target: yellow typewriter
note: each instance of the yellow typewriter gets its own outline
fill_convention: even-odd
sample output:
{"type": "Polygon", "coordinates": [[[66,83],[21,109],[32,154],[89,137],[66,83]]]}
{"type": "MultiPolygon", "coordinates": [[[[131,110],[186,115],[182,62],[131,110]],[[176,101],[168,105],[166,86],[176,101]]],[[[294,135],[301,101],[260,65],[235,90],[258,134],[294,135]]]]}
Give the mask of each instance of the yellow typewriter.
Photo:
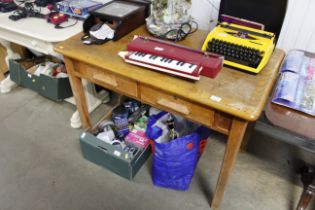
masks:
{"type": "Polygon", "coordinates": [[[224,56],[224,64],[241,70],[248,71],[255,74],[259,73],[267,63],[274,49],[275,45],[274,43],[275,39],[275,34],[261,30],[239,25],[222,22],[213,29],[208,35],[202,47],[202,51],[207,51],[219,54],[224,56]]]}

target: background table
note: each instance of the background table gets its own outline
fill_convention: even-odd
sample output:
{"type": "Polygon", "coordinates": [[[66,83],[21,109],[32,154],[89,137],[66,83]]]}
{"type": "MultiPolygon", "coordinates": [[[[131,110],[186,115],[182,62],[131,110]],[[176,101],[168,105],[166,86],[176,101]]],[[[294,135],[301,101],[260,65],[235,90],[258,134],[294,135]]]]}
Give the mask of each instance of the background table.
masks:
{"type": "MultiPolygon", "coordinates": [[[[63,41],[82,31],[83,29],[83,22],[79,21],[73,26],[61,29],[55,29],[53,24],[47,23],[46,19],[32,18],[27,18],[16,21],[13,21],[8,18],[13,12],[8,13],[0,13],[0,42],[7,50],[7,65],[9,59],[17,59],[21,56],[13,52],[10,46],[10,42],[19,44],[37,52],[57,57],[63,59],[62,55],[54,51],[54,45],[59,42],[63,41]]],[[[98,106],[102,103],[99,94],[96,93],[94,86],[84,81],[85,90],[89,107],[89,111],[93,111],[98,106]]],[[[0,82],[0,91],[3,93],[9,93],[16,84],[8,77],[4,80],[0,82]]],[[[77,111],[71,116],[71,125],[76,128],[81,126],[80,118],[77,111]]],[[[73,19],[69,19],[63,26],[70,25],[77,21],[73,19]]],[[[44,14],[49,12],[45,7],[40,10],[44,14]]],[[[75,104],[74,99],[68,99],[68,101],[75,104]]]]}
{"type": "MultiPolygon", "coordinates": [[[[8,18],[13,12],[8,13],[0,13],[0,38],[7,41],[19,44],[33,50],[49,55],[56,56],[60,56],[60,54],[56,53],[53,49],[54,44],[63,41],[72,36],[82,31],[82,21],[78,21],[75,25],[68,28],[60,29],[55,29],[53,24],[47,23],[46,19],[32,18],[27,18],[16,21],[13,21],[8,18]]],[[[75,19],[70,19],[65,25],[71,24],[75,22],[75,19]]],[[[48,9],[42,8],[42,13],[48,13],[48,9]]]]}

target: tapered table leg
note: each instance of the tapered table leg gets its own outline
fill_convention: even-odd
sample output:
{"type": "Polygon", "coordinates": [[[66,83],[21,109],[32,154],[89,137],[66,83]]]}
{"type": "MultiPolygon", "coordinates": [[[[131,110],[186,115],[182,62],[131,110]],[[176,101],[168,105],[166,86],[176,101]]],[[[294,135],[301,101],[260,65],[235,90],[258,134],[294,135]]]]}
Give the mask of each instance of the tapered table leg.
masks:
{"type": "Polygon", "coordinates": [[[77,77],[75,74],[75,69],[73,65],[73,63],[71,59],[65,58],[65,62],[69,76],[71,87],[75,98],[78,111],[79,112],[82,125],[85,128],[90,128],[91,126],[91,122],[86,101],[86,96],[85,98],[84,90],[81,78],[77,77]]]}
{"type": "Polygon", "coordinates": [[[248,122],[240,119],[233,119],[232,126],[229,134],[225,151],[224,158],[222,163],[220,172],[216,187],[211,204],[211,208],[216,210],[220,208],[220,206],[225,190],[228,180],[231,174],[232,169],[244,137],[248,122]]]}

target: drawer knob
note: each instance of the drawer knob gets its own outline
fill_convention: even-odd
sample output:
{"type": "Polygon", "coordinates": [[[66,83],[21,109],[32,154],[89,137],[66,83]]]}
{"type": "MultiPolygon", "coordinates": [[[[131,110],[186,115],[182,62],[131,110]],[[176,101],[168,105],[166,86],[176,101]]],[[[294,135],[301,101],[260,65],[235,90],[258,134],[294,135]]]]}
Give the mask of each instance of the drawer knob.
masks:
{"type": "Polygon", "coordinates": [[[162,98],[157,101],[157,104],[164,106],[177,112],[185,115],[189,115],[190,113],[189,109],[185,106],[185,105],[174,102],[164,98],[162,98]]]}

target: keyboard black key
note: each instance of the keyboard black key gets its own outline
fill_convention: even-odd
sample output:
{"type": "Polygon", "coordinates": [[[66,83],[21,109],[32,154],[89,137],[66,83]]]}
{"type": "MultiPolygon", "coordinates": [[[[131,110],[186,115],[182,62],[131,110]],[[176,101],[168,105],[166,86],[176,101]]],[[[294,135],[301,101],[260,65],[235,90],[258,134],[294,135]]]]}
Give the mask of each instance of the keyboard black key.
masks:
{"type": "Polygon", "coordinates": [[[224,56],[224,60],[225,59],[229,61],[241,64],[246,66],[250,66],[250,62],[244,60],[240,60],[242,59],[226,56],[224,56]]]}
{"type": "Polygon", "coordinates": [[[237,63],[247,66],[255,68],[258,67],[258,66],[261,61],[263,54],[264,53],[259,51],[259,50],[244,46],[231,43],[217,39],[212,39],[214,40],[209,41],[207,51],[223,55],[224,56],[226,60],[237,63]]]}

